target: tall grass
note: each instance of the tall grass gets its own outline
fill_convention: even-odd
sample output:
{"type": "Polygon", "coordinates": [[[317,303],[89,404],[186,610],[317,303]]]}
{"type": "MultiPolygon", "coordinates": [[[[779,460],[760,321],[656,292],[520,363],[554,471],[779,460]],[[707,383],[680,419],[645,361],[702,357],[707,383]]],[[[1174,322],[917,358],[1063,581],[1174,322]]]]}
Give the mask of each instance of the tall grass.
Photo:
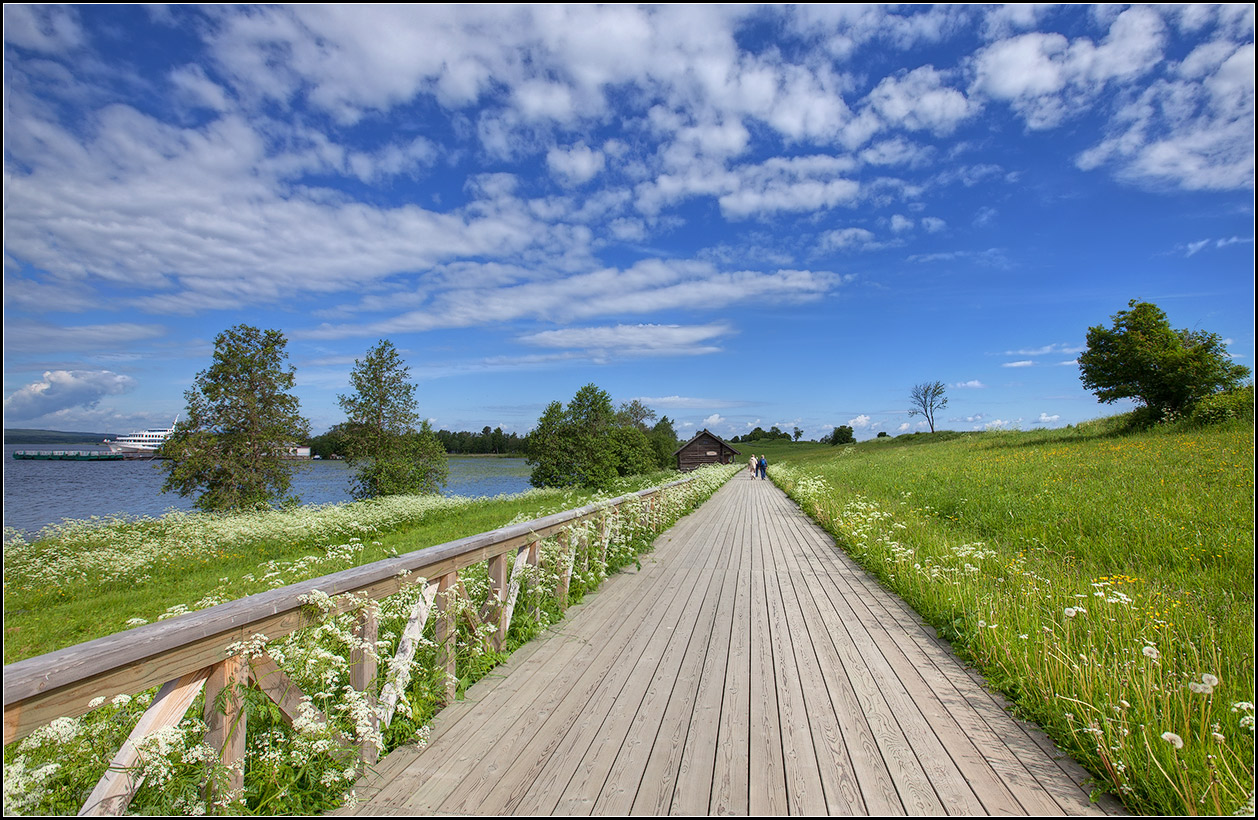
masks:
{"type": "Polygon", "coordinates": [[[1254,458],[1252,426],[1238,424],[1121,434],[1121,423],[1103,422],[1064,430],[939,436],[874,442],[791,458],[770,474],[861,563],[902,596],[1008,695],[1022,713],[1035,720],[1135,811],[1153,814],[1229,813],[1252,806],[1254,737],[1254,458]]]}

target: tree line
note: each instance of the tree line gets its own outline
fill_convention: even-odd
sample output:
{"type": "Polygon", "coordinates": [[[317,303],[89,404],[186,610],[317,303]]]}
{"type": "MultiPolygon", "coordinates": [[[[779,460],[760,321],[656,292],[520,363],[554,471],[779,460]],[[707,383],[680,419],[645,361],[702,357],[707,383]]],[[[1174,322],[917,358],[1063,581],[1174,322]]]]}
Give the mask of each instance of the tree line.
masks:
{"type": "MultiPolygon", "coordinates": [[[[438,430],[433,434],[446,453],[453,455],[499,455],[522,456],[526,454],[527,436],[504,432],[501,427],[492,428],[485,426],[481,432],[438,430]]],[[[326,433],[310,438],[311,453],[324,459],[344,457],[349,422],[342,422],[329,429],[326,433]]]]}
{"type": "Polygon", "coordinates": [[[553,401],[527,438],[486,427],[479,433],[436,431],[419,415],[416,390],[407,366],[390,340],[381,340],[356,362],[350,376],[351,392],[337,397],[346,420],[313,439],[294,394],[295,368],[287,363],[287,340],[281,332],[241,324],[217,335],[211,365],[199,373],[185,394],[186,408],[163,447],[165,478],[161,491],[196,497],[195,507],[210,512],[246,510],[298,502],[290,493],[293,463],[284,456],[293,445],[309,441],[313,455],[344,458],[351,468],[351,494],[355,499],[440,492],[448,478],[447,453],[525,454],[533,468],[531,482],[536,486],[577,486],[607,488],[615,478],[669,467],[678,442],[671,421],[635,400],[614,409],[608,394],[592,384],[580,389],[568,407],[553,401]]]}

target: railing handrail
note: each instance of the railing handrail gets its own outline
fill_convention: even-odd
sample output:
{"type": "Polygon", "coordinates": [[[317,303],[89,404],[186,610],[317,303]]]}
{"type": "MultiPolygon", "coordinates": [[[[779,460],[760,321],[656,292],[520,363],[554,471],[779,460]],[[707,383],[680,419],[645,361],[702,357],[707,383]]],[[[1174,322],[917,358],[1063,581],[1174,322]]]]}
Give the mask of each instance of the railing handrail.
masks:
{"type": "Polygon", "coordinates": [[[692,480],[693,476],[605,501],[484,532],[357,567],[190,612],[5,665],[3,673],[4,744],[14,741],[57,716],[73,717],[90,711],[89,700],[102,692],[134,694],[225,658],[231,645],[260,633],[273,640],[306,626],[301,598],[317,590],[330,596],[363,593],[376,600],[401,590],[408,574],[431,578],[476,564],[548,536],[574,522],[692,480]]]}

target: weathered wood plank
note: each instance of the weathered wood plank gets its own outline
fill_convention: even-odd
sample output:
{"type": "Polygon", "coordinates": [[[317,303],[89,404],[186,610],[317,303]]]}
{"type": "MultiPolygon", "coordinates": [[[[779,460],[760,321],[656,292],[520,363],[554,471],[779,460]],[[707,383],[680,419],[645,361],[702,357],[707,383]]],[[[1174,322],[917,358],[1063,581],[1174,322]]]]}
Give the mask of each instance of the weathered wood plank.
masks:
{"type": "Polygon", "coordinates": [[[111,761],[105,775],[93,790],[79,812],[79,816],[115,816],[123,813],[144,780],[133,771],[139,760],[138,745],[152,733],[178,724],[204,686],[212,671],[209,667],[184,675],[163,685],[122,746],[111,761]]]}

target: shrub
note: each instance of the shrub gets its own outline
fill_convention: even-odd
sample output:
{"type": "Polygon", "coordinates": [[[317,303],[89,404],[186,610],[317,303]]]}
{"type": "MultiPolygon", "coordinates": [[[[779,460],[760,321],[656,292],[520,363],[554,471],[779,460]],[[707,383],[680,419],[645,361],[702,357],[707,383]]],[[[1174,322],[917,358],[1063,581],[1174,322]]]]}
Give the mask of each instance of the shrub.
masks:
{"type": "Polygon", "coordinates": [[[1191,420],[1195,423],[1205,425],[1236,419],[1252,421],[1254,417],[1254,388],[1252,384],[1244,387],[1213,394],[1202,399],[1195,405],[1191,413],[1191,420]]]}

